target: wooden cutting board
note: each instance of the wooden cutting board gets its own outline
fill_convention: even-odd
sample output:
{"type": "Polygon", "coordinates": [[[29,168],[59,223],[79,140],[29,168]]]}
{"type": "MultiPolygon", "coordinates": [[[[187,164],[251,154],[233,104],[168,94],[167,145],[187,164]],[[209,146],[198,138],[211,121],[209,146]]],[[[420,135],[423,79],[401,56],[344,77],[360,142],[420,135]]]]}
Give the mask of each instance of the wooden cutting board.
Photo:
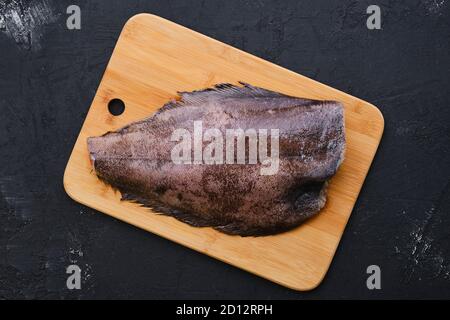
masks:
{"type": "Polygon", "coordinates": [[[162,18],[148,14],[140,14],[131,18],[124,27],[77,140],[65,171],[64,186],[70,197],[79,202],[136,226],[295,290],[309,290],[315,288],[322,280],[328,269],[382,136],[384,121],[381,113],[376,107],[364,101],[283,68],[162,18]],[[176,92],[196,90],[224,82],[235,83],[241,81],[298,97],[337,100],[344,103],[347,146],[345,160],[330,184],[327,204],[321,213],[294,230],[280,235],[261,237],[244,237],[226,235],[209,228],[193,228],[170,217],[158,215],[136,204],[120,201],[120,194],[99,181],[92,170],[87,150],[86,138],[117,129],[133,121],[147,117],[169,100],[177,96],[176,92]],[[123,100],[126,106],[124,114],[118,116],[110,115],[107,102],[116,98],[123,100]]]}

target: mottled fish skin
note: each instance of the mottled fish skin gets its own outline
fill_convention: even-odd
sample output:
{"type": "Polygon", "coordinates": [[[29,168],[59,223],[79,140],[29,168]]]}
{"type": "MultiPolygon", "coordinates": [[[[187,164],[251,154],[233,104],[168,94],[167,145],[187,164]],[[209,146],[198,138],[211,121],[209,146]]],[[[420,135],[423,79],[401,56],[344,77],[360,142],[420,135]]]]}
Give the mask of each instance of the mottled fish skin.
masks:
{"type": "Polygon", "coordinates": [[[241,83],[243,87],[221,83],[213,88],[191,92],[180,92],[181,100],[171,101],[150,117],[99,137],[88,138],[88,148],[97,177],[121,192],[123,200],[135,201],[160,213],[172,216],[193,226],[202,227],[210,226],[224,233],[245,236],[259,236],[279,233],[293,228],[320,211],[326,202],[326,190],[328,181],[336,172],[344,158],[345,140],[343,110],[342,103],[334,101],[322,101],[298,98],[241,83]],[[227,164],[201,165],[174,164],[171,158],[171,150],[179,142],[172,142],[170,138],[175,129],[184,128],[193,133],[194,121],[203,121],[203,129],[218,128],[223,132],[227,129],[279,129],[279,171],[273,175],[260,175],[261,164],[227,164]]]}

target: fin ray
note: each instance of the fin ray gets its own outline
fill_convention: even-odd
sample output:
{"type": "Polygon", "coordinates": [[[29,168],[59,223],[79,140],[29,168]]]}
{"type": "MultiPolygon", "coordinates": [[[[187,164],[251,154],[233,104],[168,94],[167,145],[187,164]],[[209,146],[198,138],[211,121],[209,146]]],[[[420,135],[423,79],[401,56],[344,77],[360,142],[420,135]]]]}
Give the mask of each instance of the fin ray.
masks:
{"type": "Polygon", "coordinates": [[[142,206],[150,209],[154,211],[155,213],[176,218],[176,219],[195,227],[214,227],[214,224],[207,220],[199,217],[193,214],[181,211],[177,209],[171,208],[156,200],[152,200],[141,197],[127,192],[123,192],[119,189],[122,196],[121,201],[128,201],[140,204],[142,206]]]}

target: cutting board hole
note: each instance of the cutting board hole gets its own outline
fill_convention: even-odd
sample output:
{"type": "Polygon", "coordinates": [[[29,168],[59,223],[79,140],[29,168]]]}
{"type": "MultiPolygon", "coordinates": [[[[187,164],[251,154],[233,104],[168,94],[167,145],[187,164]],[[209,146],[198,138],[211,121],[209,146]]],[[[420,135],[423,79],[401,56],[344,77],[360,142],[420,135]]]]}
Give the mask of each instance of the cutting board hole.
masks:
{"type": "Polygon", "coordinates": [[[111,114],[115,116],[118,116],[122,114],[125,110],[125,103],[120,99],[112,99],[108,104],[108,109],[111,114]]]}

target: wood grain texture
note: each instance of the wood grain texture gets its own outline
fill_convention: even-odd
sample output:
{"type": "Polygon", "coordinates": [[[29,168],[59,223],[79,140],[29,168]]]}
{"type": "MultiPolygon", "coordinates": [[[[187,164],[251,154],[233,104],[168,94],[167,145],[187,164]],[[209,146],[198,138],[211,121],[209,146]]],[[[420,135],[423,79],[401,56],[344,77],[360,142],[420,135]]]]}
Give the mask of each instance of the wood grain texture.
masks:
{"type": "Polygon", "coordinates": [[[124,27],[75,145],[65,171],[64,186],[66,191],[74,200],[141,228],[295,290],[309,290],[315,288],[322,280],[328,269],[380,141],[384,125],[383,117],[377,108],[366,102],[232,47],[159,17],[148,14],[140,14],[130,19],[124,27]],[[210,228],[194,228],[172,218],[158,215],[136,204],[120,201],[120,194],[99,181],[91,169],[86,142],[87,137],[102,134],[148,116],[169,100],[177,96],[176,91],[189,91],[199,89],[223,82],[237,83],[241,81],[298,97],[338,100],[344,103],[347,146],[345,160],[330,184],[327,204],[321,213],[294,230],[280,235],[254,238],[225,235],[210,228]],[[126,111],[121,115],[116,117],[109,114],[107,107],[109,101],[115,98],[121,98],[126,104],[126,111]]]}

